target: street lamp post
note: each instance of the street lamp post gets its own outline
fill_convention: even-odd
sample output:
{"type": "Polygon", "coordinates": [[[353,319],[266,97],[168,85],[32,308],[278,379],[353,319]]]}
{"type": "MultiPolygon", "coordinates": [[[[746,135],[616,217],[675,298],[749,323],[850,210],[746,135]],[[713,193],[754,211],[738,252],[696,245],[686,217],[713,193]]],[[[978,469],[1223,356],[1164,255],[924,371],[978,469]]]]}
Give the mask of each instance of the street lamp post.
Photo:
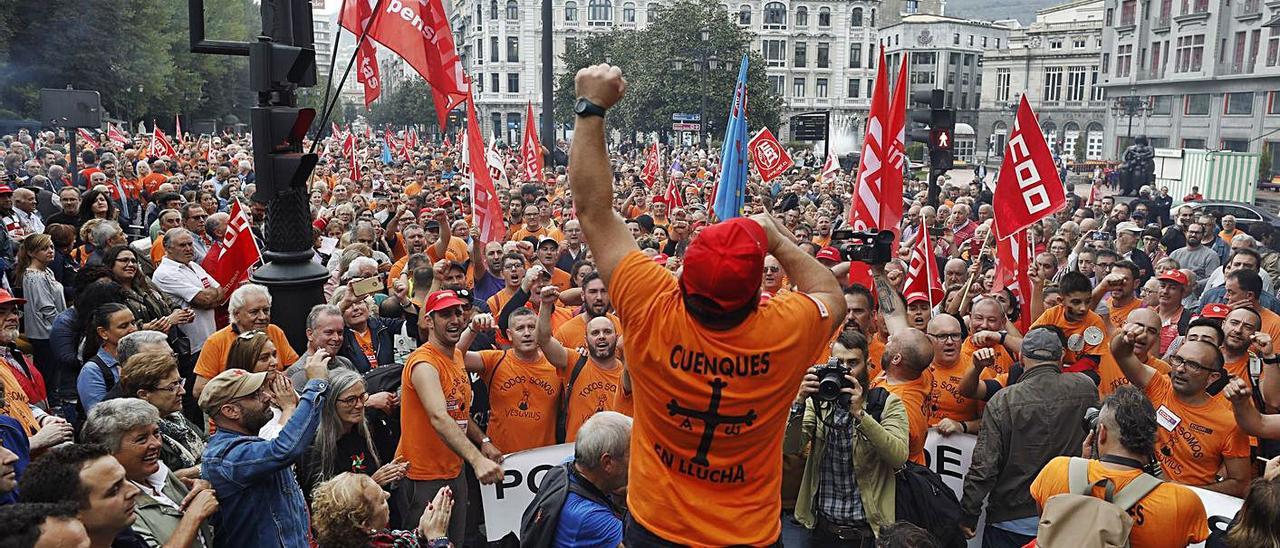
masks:
{"type": "Polygon", "coordinates": [[[1112,105],[1112,113],[1117,116],[1128,116],[1128,127],[1126,137],[1127,143],[1132,143],[1133,138],[1132,134],[1134,117],[1137,116],[1145,117],[1149,115],[1152,109],[1146,98],[1137,96],[1135,87],[1131,87],[1129,96],[1116,97],[1112,105]]]}

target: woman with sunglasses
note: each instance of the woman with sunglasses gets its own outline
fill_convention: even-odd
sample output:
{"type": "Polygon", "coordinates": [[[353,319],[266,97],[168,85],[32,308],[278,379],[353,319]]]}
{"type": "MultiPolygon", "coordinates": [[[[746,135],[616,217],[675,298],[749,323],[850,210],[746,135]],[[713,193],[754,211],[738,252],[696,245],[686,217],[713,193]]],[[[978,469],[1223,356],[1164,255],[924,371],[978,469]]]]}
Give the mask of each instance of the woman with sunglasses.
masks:
{"type": "Polygon", "coordinates": [[[140,353],[128,358],[121,371],[121,393],[127,397],[136,397],[149,403],[159,411],[160,417],[158,423],[162,444],[159,458],[181,479],[198,479],[200,474],[200,463],[207,439],[203,430],[185,417],[182,413],[183,396],[186,392],[183,378],[179,375],[177,358],[170,352],[149,351],[140,353]]]}
{"type": "Polygon", "coordinates": [[[159,291],[149,278],[141,273],[139,267],[140,263],[136,253],[129,246],[115,246],[108,249],[104,255],[103,264],[111,269],[111,279],[123,287],[122,293],[126,304],[134,314],[142,329],[169,333],[172,327],[188,323],[194,319],[194,313],[188,309],[178,308],[159,291]]]}

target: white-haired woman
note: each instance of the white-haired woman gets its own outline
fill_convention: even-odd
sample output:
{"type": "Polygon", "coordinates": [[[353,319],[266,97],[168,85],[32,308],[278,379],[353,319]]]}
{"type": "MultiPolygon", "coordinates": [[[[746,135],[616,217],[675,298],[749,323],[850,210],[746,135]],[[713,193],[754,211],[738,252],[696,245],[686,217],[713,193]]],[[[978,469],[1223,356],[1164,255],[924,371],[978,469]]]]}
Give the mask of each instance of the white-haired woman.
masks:
{"type": "Polygon", "coordinates": [[[343,367],[330,371],[329,381],[331,393],[337,396],[325,399],[322,409],[321,421],[311,448],[299,462],[295,470],[304,493],[309,499],[315,486],[343,472],[349,472],[368,475],[379,485],[383,487],[404,477],[408,462],[399,460],[389,461],[382,456],[392,456],[397,448],[387,428],[371,427],[364,417],[369,396],[363,378],[355,372],[343,367]]]}
{"type": "Polygon", "coordinates": [[[82,442],[105,446],[126,471],[126,479],[141,490],[134,512],[136,520],[131,527],[151,546],[171,545],[195,547],[212,546],[212,531],[204,522],[217,511],[218,505],[215,492],[203,480],[196,480],[190,490],[160,459],[162,443],[158,424],[160,417],[156,408],[145,401],[134,398],[119,398],[99,403],[89,414],[82,432],[82,442]]]}

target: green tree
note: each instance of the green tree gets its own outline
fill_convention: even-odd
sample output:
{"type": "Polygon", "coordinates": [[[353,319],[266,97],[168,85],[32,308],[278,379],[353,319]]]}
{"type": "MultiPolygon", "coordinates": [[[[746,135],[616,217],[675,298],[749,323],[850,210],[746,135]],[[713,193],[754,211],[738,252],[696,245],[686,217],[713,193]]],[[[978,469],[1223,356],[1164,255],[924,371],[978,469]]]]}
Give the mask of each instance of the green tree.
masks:
{"type": "Polygon", "coordinates": [[[386,124],[393,126],[407,126],[414,125],[432,128],[438,125],[431,90],[425,81],[419,78],[411,78],[390,89],[384,89],[381,97],[372,104],[372,109],[365,115],[370,124],[376,127],[386,124]]]}
{"type": "Polygon", "coordinates": [[[723,7],[711,0],[681,0],[671,6],[658,8],[656,20],[642,30],[617,30],[588,38],[563,56],[568,70],[559,76],[556,97],[556,113],[562,119],[571,119],[574,96],[573,77],[579,68],[606,61],[622,68],[628,80],[627,96],[610,112],[611,125],[625,132],[669,132],[672,113],[698,113],[705,97],[705,123],[712,139],[722,139],[727,122],[740,61],[744,54],[749,55],[748,84],[748,122],[751,127],[778,126],[782,102],[768,84],[763,57],[749,50],[753,35],[735,24],[723,7]],[[712,59],[716,68],[707,69],[706,59],[712,59]],[[700,39],[705,28],[709,40],[700,39]]]}
{"type": "Polygon", "coordinates": [[[1086,140],[1083,135],[1079,135],[1075,140],[1072,153],[1076,162],[1083,162],[1086,160],[1087,148],[1086,140]]]}

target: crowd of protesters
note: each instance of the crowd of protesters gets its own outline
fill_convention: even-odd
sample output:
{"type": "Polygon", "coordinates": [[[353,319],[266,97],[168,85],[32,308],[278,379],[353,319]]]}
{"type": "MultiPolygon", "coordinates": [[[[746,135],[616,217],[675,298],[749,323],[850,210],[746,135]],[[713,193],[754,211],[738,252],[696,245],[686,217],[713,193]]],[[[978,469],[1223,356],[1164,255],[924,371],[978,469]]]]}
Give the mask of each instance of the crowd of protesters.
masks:
{"type": "Polygon", "coordinates": [[[1068,183],[1068,206],[1030,228],[1035,252],[1030,295],[995,286],[992,180],[961,186],[942,179],[939,205],[927,205],[924,182],[908,180],[898,247],[868,282],[850,282],[850,262],[833,236],[849,216],[853,173],[822,174],[819,159],[801,152],[798,166],[772,182],[748,181],[743,221],[716,224],[712,207],[717,154],[691,146],[664,151],[658,174],[644,174],[644,147],[622,144],[599,150],[581,143],[546,153],[547,169],[530,177],[516,154],[489,152],[507,235],[482,242],[458,143],[355,129],[355,159],[343,155],[340,136],[328,136],[309,187],[316,261],[330,271],[324,298],[306,317],[306,346],[295,348],[272,318],[272,292],[252,282],[226,289],[203,268],[222,245],[237,201],[262,248],[268,206],[258,194],[247,135],[182,136],[177,157],[147,158],[147,136],[83,149],[72,173],[65,134],[49,131],[4,136],[0,188],[0,388],[0,534],[16,545],[169,546],[456,546],[484,544],[479,486],[502,480],[504,454],[560,443],[576,443],[576,462],[561,478],[602,496],[570,495],[555,537],[561,546],[617,546],[625,538],[693,544],[771,544],[826,546],[927,545],[938,540],[895,517],[895,474],[909,462],[924,463],[928,433],[978,436],[955,528],[972,536],[984,510],[986,546],[1021,546],[1035,539],[1048,498],[1069,490],[1067,457],[1086,456],[1090,483],[1109,477],[1120,489],[1145,473],[1164,481],[1142,498],[1130,539],[1133,546],[1275,545],[1280,418],[1267,414],[1279,407],[1280,239],[1274,227],[1177,205],[1165,188],[1142,187],[1136,199],[1084,198],[1068,183]],[[777,375],[758,398],[777,445],[753,458],[774,461],[745,483],[718,485],[693,476],[661,477],[650,446],[629,466],[641,481],[627,489],[632,415],[639,438],[669,440],[651,421],[678,408],[649,409],[663,372],[639,368],[659,346],[673,368],[702,368],[710,357],[663,347],[665,316],[644,300],[660,294],[682,297],[694,323],[734,355],[775,343],[777,375]],[[943,295],[902,294],[916,241],[931,236],[943,295]],[[1228,532],[1211,533],[1201,501],[1185,485],[1246,499],[1228,532]],[[746,504],[773,511],[666,523],[655,508],[679,500],[691,510],[746,504]],[[817,404],[818,368],[843,366],[846,400],[834,408],[817,404]],[[756,310],[775,324],[734,332],[756,310]],[[588,207],[574,201],[575,192],[605,199],[588,207]],[[569,174],[609,185],[570,184],[569,174]],[[381,158],[384,145],[399,151],[388,165],[381,158]],[[1090,407],[1101,409],[1087,428],[1081,426],[1090,407]]]}

